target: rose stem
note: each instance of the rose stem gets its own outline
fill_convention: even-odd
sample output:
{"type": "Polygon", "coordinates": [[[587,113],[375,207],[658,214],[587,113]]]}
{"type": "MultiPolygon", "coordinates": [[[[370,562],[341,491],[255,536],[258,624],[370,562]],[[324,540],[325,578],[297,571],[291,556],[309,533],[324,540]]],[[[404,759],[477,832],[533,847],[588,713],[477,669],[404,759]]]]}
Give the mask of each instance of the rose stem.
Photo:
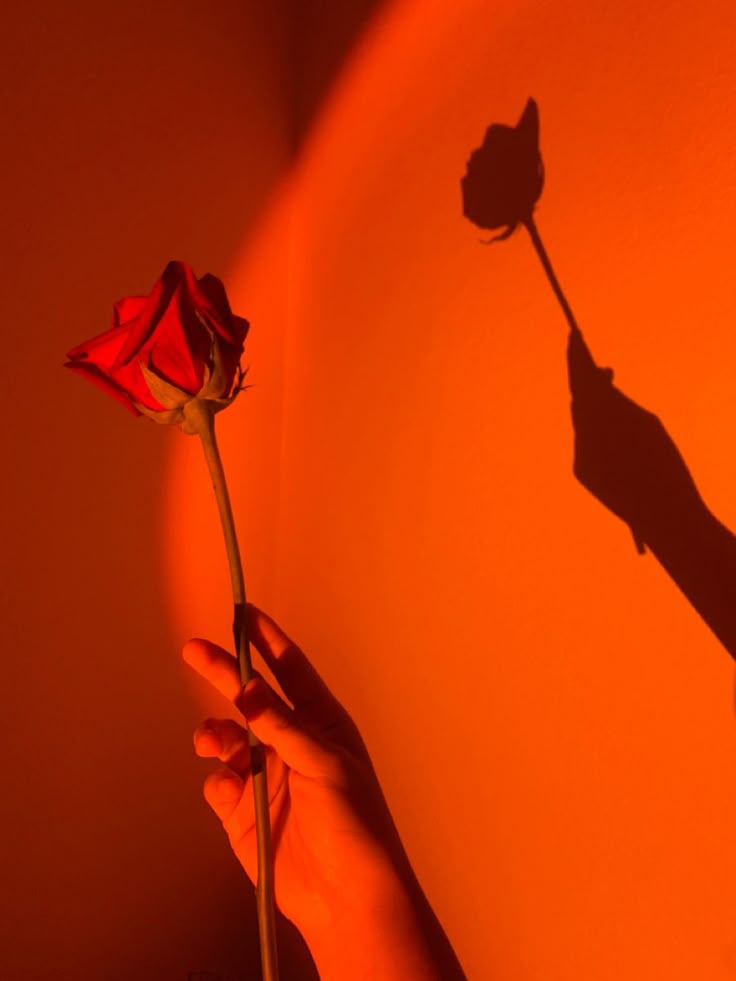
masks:
{"type": "Polygon", "coordinates": [[[522,221],[527,229],[554,292],[562,308],[564,314],[572,331],[580,332],[574,316],[557,278],[532,216],[530,216],[522,221]]]}
{"type": "MultiPolygon", "coordinates": [[[[238,658],[241,684],[245,686],[253,674],[249,648],[246,596],[242,565],[225,474],[215,434],[214,413],[206,400],[197,399],[187,404],[187,416],[200,438],[211,477],[221,521],[229,564],[234,604],[234,637],[238,658]]],[[[275,921],[272,843],[264,750],[263,745],[248,727],[254,801],[257,845],[257,879],[256,892],[263,981],[278,981],[278,968],[275,921]]]]}

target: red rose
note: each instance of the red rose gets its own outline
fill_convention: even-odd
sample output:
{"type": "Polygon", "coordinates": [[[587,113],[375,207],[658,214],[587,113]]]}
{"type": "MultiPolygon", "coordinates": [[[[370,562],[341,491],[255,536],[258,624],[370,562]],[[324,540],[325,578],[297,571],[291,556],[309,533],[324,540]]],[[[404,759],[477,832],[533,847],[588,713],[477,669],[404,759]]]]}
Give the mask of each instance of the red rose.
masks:
{"type": "Polygon", "coordinates": [[[160,422],[177,423],[184,420],[183,406],[195,397],[218,403],[215,412],[235,398],[243,379],[239,364],[249,324],[247,320],[232,313],[222,281],[209,274],[197,279],[190,266],[183,262],[171,261],[148,297],[127,297],[114,304],[112,329],[68,351],[66,367],[88,379],[110,394],[136,415],[146,414],[160,422]]]}
{"type": "Polygon", "coordinates": [[[543,165],[538,146],[539,120],[536,102],[530,98],[516,127],[493,123],[487,130],[483,144],[470,157],[466,174],[461,182],[464,215],[478,226],[487,229],[505,228],[499,239],[510,236],[519,223],[529,224],[534,207],[542,192],[544,177],[543,165]]]}

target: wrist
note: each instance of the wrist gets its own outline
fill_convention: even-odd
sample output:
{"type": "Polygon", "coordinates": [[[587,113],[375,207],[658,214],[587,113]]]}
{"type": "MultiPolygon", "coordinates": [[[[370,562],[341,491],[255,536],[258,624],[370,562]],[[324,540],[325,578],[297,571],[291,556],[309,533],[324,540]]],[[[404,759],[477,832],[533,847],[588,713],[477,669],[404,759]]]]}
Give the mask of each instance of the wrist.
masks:
{"type": "Polygon", "coordinates": [[[450,944],[413,874],[408,878],[393,870],[382,876],[369,895],[363,894],[356,903],[338,905],[323,926],[304,935],[318,969],[321,981],[342,981],[347,977],[359,981],[380,978],[384,981],[453,981],[465,978],[450,944]]]}
{"type": "Polygon", "coordinates": [[[736,658],[736,618],[733,601],[733,583],[736,579],[736,537],[703,504],[684,514],[678,526],[665,529],[649,543],[652,552],[701,617],[732,656],[736,658]]]}
{"type": "Polygon", "coordinates": [[[648,531],[646,544],[666,567],[670,559],[676,560],[682,554],[697,551],[703,540],[709,538],[714,527],[718,523],[701,498],[690,500],[687,506],[677,509],[671,508],[663,508],[658,520],[648,531]]]}

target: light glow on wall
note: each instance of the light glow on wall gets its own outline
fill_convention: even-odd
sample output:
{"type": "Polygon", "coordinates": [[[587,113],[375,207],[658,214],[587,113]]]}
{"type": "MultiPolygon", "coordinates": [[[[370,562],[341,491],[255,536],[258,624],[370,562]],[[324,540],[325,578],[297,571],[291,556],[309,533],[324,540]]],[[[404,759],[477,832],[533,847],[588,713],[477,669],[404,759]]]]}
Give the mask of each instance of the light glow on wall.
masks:
{"type": "MultiPolygon", "coordinates": [[[[538,223],[595,357],[614,367],[620,388],[664,420],[711,509],[731,528],[736,527],[736,426],[732,374],[736,353],[730,239],[736,221],[734,68],[735,12],[726,2],[604,5],[429,0],[387,4],[368,28],[311,130],[291,178],[229,272],[233,306],[253,321],[246,359],[254,384],[220,426],[253,599],[274,613],[305,647],[362,727],[416,867],[472,978],[727,979],[736,968],[733,910],[736,897],[733,666],[730,658],[651,556],[637,556],[628,530],[575,482],[565,358],[566,327],[525,235],[488,248],[461,214],[459,178],[490,121],[514,123],[530,94],[539,102],[547,184],[537,211],[538,223]],[[456,828],[447,773],[462,801],[462,825],[456,828]]],[[[228,642],[227,583],[213,504],[193,446],[171,444],[166,555],[172,615],[182,633],[203,632],[228,642]]]]}

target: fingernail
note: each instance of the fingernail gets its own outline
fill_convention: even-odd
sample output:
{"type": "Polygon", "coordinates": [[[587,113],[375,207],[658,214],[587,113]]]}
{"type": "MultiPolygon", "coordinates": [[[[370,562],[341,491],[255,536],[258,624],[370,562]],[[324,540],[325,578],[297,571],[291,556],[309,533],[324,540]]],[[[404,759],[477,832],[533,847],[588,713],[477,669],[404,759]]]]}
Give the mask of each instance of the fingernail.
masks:
{"type": "Polygon", "coordinates": [[[197,649],[198,643],[198,638],[190,638],[183,644],[181,651],[181,656],[185,662],[190,663],[197,649]]]}

